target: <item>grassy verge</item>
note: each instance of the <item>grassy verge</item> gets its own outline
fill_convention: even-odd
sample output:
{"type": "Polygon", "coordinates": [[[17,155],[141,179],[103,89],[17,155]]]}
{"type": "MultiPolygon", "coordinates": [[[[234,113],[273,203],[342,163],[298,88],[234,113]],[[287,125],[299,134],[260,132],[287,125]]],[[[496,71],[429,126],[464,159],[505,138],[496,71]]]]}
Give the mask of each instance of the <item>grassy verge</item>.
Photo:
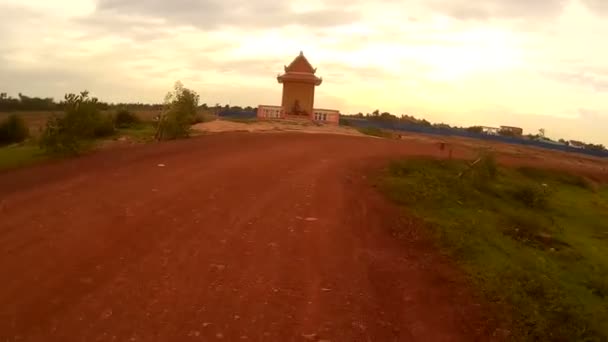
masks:
{"type": "Polygon", "coordinates": [[[34,144],[18,144],[20,145],[15,145],[0,147],[0,170],[10,169],[30,165],[43,160],[47,158],[39,147],[34,144]]]}
{"type": "Polygon", "coordinates": [[[377,137],[387,138],[391,138],[392,134],[389,132],[378,128],[372,127],[368,127],[364,128],[358,128],[357,130],[363,134],[364,134],[377,137]]]}
{"type": "MultiPolygon", "coordinates": [[[[52,158],[56,158],[57,156],[46,154],[33,140],[24,144],[17,144],[0,147],[0,170],[4,170],[22,167],[34,164],[38,162],[52,158]]],[[[117,129],[116,134],[112,137],[115,139],[125,136],[137,142],[146,143],[154,140],[155,128],[151,123],[143,123],[131,128],[117,129]]],[[[91,142],[92,147],[108,138],[91,142]]]]}
{"type": "Polygon", "coordinates": [[[407,160],[392,163],[380,181],[381,188],[391,199],[405,206],[406,214],[416,216],[435,233],[441,246],[457,259],[486,298],[502,310],[499,315],[513,323],[513,340],[536,341],[606,341],[608,337],[608,188],[581,177],[534,169],[514,169],[498,168],[491,158],[485,158],[472,169],[465,162],[432,160],[407,160]]]}
{"type": "Polygon", "coordinates": [[[122,136],[126,136],[136,141],[141,142],[150,142],[154,140],[155,132],[156,134],[156,129],[152,123],[145,122],[134,126],[129,128],[118,128],[115,136],[118,137],[122,136]]]}

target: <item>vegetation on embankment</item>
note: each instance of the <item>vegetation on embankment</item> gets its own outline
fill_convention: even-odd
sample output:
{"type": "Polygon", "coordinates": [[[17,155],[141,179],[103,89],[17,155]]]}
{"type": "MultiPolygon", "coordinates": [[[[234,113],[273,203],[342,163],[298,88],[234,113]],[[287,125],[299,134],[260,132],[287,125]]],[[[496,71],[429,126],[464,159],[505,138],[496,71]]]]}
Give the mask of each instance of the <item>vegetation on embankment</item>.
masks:
{"type": "Polygon", "coordinates": [[[153,119],[143,119],[126,108],[119,108],[114,112],[104,112],[100,103],[86,91],[76,94],[66,94],[65,99],[61,104],[64,112],[59,114],[52,113],[45,121],[44,125],[38,127],[38,135],[30,136],[26,120],[19,114],[12,114],[0,121],[0,170],[28,165],[45,159],[77,155],[87,152],[98,146],[107,146],[106,142],[113,140],[144,142],[156,140],[168,140],[187,137],[191,134],[190,126],[195,123],[203,122],[205,118],[198,110],[199,95],[177,82],[173,91],[166,96],[163,110],[153,119]]]}
{"type": "Polygon", "coordinates": [[[388,131],[379,128],[371,127],[366,127],[364,128],[358,128],[357,130],[361,133],[366,135],[384,138],[392,138],[393,134],[388,131]]]}
{"type": "Polygon", "coordinates": [[[498,167],[491,156],[484,156],[472,167],[464,161],[432,160],[406,160],[393,162],[380,180],[380,187],[391,199],[404,206],[405,215],[414,215],[437,236],[440,245],[459,261],[486,299],[497,305],[500,317],[512,322],[512,340],[537,341],[606,341],[608,337],[608,187],[582,177],[559,172],[527,168],[513,169],[498,167]]]}

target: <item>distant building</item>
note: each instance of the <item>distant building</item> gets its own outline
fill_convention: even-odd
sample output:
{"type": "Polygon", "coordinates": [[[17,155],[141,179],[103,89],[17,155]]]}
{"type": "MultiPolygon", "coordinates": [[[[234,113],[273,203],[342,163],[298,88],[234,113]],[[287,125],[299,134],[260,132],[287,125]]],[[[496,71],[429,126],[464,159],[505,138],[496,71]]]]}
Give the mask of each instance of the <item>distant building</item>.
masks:
{"type": "Polygon", "coordinates": [[[317,122],[335,124],[339,123],[340,112],[338,110],[324,109],[318,109],[314,108],[314,103],[315,87],[321,85],[322,79],[315,75],[316,71],[304,56],[301,51],[299,55],[293,60],[290,65],[284,67],[285,74],[277,76],[277,81],[283,85],[282,102],[280,106],[259,105],[257,113],[257,117],[261,119],[304,118],[317,122]]]}
{"type": "Polygon", "coordinates": [[[482,126],[481,125],[482,133],[490,135],[498,135],[500,128],[495,127],[482,126]]]}
{"type": "Polygon", "coordinates": [[[519,127],[507,126],[500,126],[500,131],[503,132],[508,132],[509,135],[516,136],[522,136],[523,134],[523,129],[519,127]]]}

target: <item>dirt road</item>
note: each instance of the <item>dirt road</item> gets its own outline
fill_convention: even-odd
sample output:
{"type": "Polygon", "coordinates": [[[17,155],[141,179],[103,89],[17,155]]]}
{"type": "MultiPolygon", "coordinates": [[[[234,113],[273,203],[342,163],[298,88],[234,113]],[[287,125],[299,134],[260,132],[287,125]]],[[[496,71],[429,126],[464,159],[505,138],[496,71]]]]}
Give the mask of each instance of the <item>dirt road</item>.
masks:
{"type": "Polygon", "coordinates": [[[380,165],[389,157],[417,154],[438,154],[438,149],[433,144],[330,135],[233,133],[206,136],[182,141],[105,151],[88,156],[0,174],[0,341],[464,341],[487,340],[493,330],[454,265],[436,251],[417,227],[410,227],[406,237],[397,240],[389,232],[399,223],[397,211],[369,186],[365,171],[380,165]]]}

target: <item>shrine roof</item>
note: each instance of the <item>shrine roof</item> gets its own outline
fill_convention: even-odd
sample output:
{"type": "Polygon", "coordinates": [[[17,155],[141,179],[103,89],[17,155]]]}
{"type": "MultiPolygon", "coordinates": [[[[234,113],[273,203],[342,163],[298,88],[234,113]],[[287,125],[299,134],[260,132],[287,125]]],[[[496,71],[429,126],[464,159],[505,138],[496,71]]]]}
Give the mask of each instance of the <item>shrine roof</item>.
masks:
{"type": "Polygon", "coordinates": [[[285,74],[278,76],[278,80],[281,84],[283,81],[308,82],[313,83],[317,85],[321,85],[322,79],[315,76],[316,68],[313,68],[302,52],[288,65],[284,67],[285,74]]]}

